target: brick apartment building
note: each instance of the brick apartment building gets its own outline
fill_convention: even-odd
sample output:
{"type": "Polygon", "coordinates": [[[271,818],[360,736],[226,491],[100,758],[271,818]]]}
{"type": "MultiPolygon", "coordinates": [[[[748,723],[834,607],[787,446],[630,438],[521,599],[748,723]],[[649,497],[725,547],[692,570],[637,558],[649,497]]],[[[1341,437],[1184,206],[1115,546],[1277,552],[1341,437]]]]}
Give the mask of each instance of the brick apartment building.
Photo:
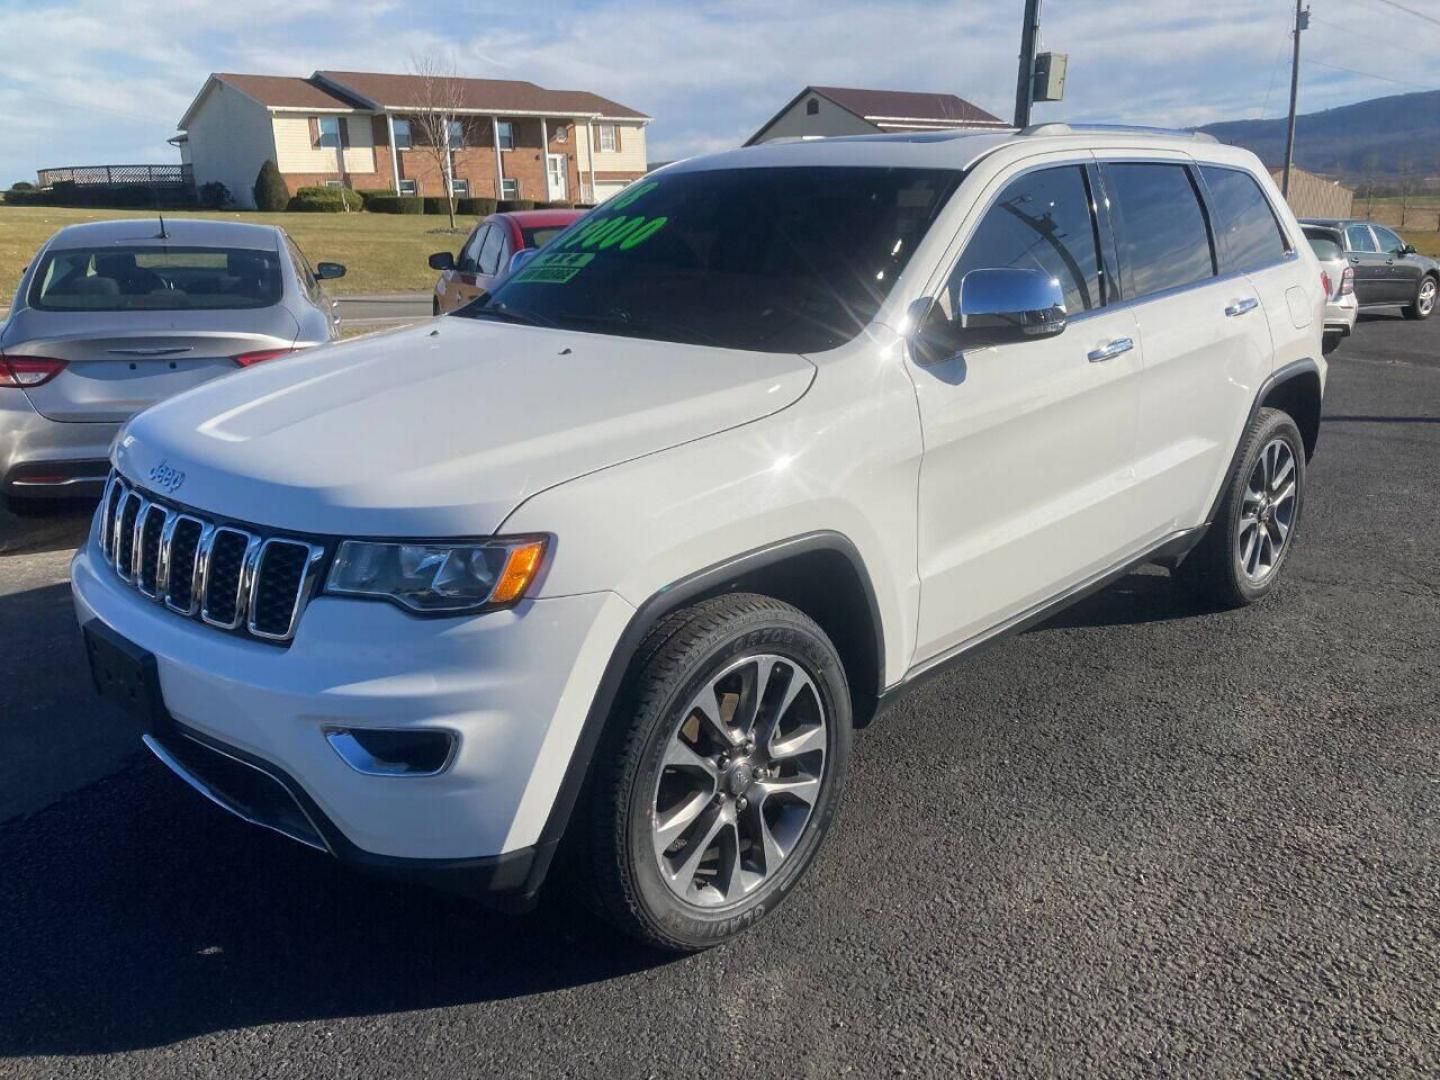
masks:
{"type": "MultiPolygon", "coordinates": [[[[388,190],[399,194],[444,195],[444,178],[416,117],[427,102],[426,81],[418,76],[319,70],[307,78],[213,73],[182,118],[173,139],[198,185],[220,180],[241,207],[253,205],[252,186],[264,160],[274,160],[292,193],[302,186],[340,184],[359,190],[388,190]]],[[[458,195],[597,203],[646,172],[645,131],[651,117],[590,92],[548,90],[525,81],[454,78],[456,122],[451,133],[452,173],[458,195]]]]}

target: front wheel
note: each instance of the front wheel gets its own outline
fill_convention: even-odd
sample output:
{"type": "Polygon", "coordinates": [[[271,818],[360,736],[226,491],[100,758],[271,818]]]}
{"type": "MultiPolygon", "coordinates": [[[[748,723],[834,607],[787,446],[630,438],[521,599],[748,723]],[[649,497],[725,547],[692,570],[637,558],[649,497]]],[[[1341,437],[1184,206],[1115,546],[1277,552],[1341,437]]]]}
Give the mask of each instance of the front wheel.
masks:
{"type": "Polygon", "coordinates": [[[1238,462],[1228,478],[1221,505],[1203,540],[1178,568],[1179,575],[1210,601],[1228,608],[1257,602],[1273,590],[1291,548],[1304,500],[1306,472],[1304,442],[1292,418],[1286,412],[1262,407],[1248,430],[1238,462]]]}
{"type": "Polygon", "coordinates": [[[1406,318],[1419,320],[1429,318],[1435,308],[1437,297],[1437,291],[1440,291],[1440,283],[1435,276],[1428,274],[1423,277],[1418,285],[1414,301],[1403,309],[1403,313],[1406,318]]]}
{"type": "Polygon", "coordinates": [[[642,647],[628,689],[608,732],[593,790],[590,820],[594,881],[603,914],[623,930],[655,946],[672,951],[695,951],[727,941],[774,909],[804,874],[833,818],[850,751],[852,723],[848,688],[839,655],[823,631],[799,610],[770,597],[734,593],[703,602],[662,621],[642,647]]]}

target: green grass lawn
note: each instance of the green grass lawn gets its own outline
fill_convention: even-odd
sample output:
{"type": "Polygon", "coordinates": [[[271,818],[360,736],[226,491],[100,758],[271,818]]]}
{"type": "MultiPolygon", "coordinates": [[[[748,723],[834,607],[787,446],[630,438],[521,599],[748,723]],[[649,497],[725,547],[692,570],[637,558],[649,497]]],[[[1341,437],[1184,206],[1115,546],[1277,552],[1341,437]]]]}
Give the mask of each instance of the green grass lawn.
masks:
{"type": "MultiPolygon", "coordinates": [[[[231,220],[283,226],[313,263],[323,260],[344,263],[348,271],[345,278],[325,283],[333,295],[427,291],[433,288],[437,275],[425,262],[432,251],[457,250],[463,237],[446,234],[448,219],[440,215],[220,212],[176,212],[165,216],[231,220]]],[[[154,212],[0,205],[0,299],[13,295],[23,269],[45,241],[62,226],[76,223],[129,217],[154,218],[154,212]]],[[[457,217],[457,228],[470,229],[474,219],[457,217]]]]}

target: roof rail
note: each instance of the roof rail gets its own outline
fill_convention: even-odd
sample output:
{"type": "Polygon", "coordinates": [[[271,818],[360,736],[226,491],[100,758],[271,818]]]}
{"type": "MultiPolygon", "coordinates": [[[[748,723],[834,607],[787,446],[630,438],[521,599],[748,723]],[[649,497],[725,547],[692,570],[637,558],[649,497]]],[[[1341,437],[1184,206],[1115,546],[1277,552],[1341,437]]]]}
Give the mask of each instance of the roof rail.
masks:
{"type": "Polygon", "coordinates": [[[1026,127],[1018,133],[1023,136],[1056,136],[1086,134],[1106,134],[1158,136],[1193,139],[1199,141],[1217,143],[1217,139],[1209,133],[1187,129],[1095,123],[1083,124],[1057,123],[1043,123],[1026,127]]]}

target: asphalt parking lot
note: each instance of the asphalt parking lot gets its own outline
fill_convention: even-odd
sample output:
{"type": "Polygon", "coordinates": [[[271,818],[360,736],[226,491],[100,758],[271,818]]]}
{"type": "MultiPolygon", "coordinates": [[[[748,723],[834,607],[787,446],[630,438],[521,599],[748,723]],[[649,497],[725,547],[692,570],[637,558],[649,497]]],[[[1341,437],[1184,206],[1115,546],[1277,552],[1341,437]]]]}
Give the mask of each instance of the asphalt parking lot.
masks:
{"type": "Polygon", "coordinates": [[[475,910],[461,901],[357,875],[304,848],[227,818],[142,754],[125,724],[92,697],[64,582],[67,553],[85,533],[85,513],[26,522],[25,552],[0,559],[0,1075],[38,1076],[771,1076],[1137,1073],[1437,1075],[1440,1058],[1440,319],[1419,325],[1377,316],[1336,354],[1301,536],[1280,591],[1258,608],[1218,614],[1200,610],[1161,573],[1142,573],[929,684],[860,737],[840,822],[804,886],[779,912],[734,945],[680,961],[653,955],[588,923],[563,896],[519,920],[475,910]]]}

